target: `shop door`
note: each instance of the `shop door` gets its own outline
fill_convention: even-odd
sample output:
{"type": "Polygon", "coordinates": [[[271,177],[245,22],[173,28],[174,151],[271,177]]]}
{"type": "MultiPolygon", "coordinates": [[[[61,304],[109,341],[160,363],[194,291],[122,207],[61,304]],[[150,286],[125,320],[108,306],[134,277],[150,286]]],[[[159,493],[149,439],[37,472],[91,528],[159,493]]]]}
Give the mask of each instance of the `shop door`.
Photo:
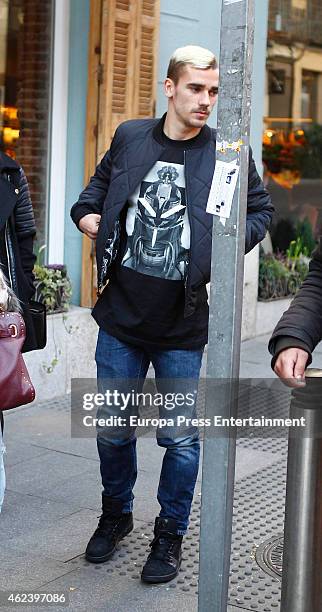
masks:
{"type": "MultiPolygon", "coordinates": [[[[157,65],[159,30],[159,0],[91,0],[89,47],[88,88],[84,183],[86,184],[109,146],[116,128],[122,121],[135,118],[145,118],[154,116],[155,110],[157,79],[157,65]]],[[[91,307],[96,299],[97,282],[95,264],[95,243],[84,236],[83,240],[81,305],[91,307]]]]}

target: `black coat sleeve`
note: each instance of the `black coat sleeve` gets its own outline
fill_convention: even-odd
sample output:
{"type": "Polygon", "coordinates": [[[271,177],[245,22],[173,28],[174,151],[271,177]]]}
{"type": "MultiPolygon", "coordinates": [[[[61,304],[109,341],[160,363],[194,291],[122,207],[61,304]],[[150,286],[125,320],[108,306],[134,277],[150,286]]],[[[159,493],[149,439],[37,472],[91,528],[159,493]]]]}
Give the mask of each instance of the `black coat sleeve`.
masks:
{"type": "Polygon", "coordinates": [[[113,158],[113,152],[123,138],[122,123],[117,129],[112,140],[110,148],[105,154],[101,161],[96,168],[95,172],[87,186],[81,193],[76,203],[72,206],[70,214],[72,219],[78,228],[80,219],[90,213],[101,214],[105,198],[109,188],[113,158]]]}
{"type": "Polygon", "coordinates": [[[28,282],[28,298],[31,299],[35,292],[34,282],[35,278],[33,272],[34,265],[36,261],[36,256],[33,251],[33,239],[32,235],[27,237],[24,237],[20,240],[18,240],[19,246],[20,255],[22,267],[26,278],[28,282]]]}
{"type": "Polygon", "coordinates": [[[18,238],[33,236],[36,234],[36,229],[33,209],[30,194],[29,188],[26,176],[22,168],[20,168],[19,193],[14,212],[15,220],[15,230],[18,238]]]}
{"type": "Polygon", "coordinates": [[[34,294],[34,280],[33,269],[36,259],[33,249],[33,242],[36,231],[35,221],[27,178],[22,168],[20,169],[19,194],[14,212],[15,230],[19,251],[22,268],[28,283],[29,289],[29,298],[34,294]]]}
{"type": "Polygon", "coordinates": [[[277,336],[274,347],[273,356],[271,362],[271,366],[273,370],[278,357],[281,352],[287,349],[292,348],[298,348],[303,350],[307,352],[309,356],[307,363],[307,367],[312,361],[312,357],[309,348],[306,343],[299,339],[289,336],[277,336]]]}
{"type": "Polygon", "coordinates": [[[269,228],[274,210],[269,193],[267,191],[258,173],[252,155],[251,147],[249,153],[248,195],[247,202],[246,234],[245,247],[246,254],[255,247],[265,237],[266,233],[269,228]]]}
{"type": "MultiPolygon", "coordinates": [[[[310,354],[322,338],[322,238],[320,238],[319,244],[312,255],[308,274],[294,299],[293,299],[289,308],[283,315],[274,330],[269,342],[269,351],[275,356],[278,340],[283,336],[291,337],[304,343],[310,354]]],[[[301,348],[302,344],[297,344],[301,348]]]]}
{"type": "Polygon", "coordinates": [[[111,159],[111,152],[109,149],[97,167],[95,172],[86,188],[82,191],[77,202],[72,206],[71,213],[71,217],[78,228],[80,219],[86,215],[92,213],[101,214],[103,205],[109,186],[112,160],[111,159]]]}

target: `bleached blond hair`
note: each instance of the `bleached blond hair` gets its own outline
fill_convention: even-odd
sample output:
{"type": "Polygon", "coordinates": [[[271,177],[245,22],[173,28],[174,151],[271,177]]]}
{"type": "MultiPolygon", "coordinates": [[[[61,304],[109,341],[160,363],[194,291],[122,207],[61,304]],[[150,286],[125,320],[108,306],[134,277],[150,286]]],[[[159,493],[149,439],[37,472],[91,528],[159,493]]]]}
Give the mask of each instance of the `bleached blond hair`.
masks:
{"type": "Polygon", "coordinates": [[[194,45],[189,45],[175,49],[170,59],[167,74],[167,78],[170,78],[176,85],[183,70],[187,64],[191,65],[195,68],[206,70],[210,68],[216,69],[218,66],[217,60],[214,54],[209,49],[194,45]]]}

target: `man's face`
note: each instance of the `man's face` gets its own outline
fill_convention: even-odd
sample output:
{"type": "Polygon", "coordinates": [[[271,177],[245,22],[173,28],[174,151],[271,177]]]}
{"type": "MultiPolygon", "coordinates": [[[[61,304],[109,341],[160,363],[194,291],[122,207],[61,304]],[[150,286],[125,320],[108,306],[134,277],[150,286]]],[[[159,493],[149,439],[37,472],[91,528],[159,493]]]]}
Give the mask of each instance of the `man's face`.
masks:
{"type": "Polygon", "coordinates": [[[217,100],[218,95],[219,73],[218,69],[197,69],[188,64],[183,70],[176,85],[171,79],[167,78],[165,82],[165,92],[177,118],[180,122],[188,128],[202,128],[205,124],[217,100]]]}

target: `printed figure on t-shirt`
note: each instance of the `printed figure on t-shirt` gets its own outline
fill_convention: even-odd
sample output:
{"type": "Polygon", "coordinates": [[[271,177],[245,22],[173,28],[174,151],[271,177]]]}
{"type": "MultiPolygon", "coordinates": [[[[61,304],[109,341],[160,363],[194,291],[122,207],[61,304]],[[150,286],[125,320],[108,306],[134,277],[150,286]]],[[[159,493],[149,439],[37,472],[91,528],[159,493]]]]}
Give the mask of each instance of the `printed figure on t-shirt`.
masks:
{"type": "Polygon", "coordinates": [[[171,280],[181,280],[185,277],[190,243],[190,229],[186,210],[185,193],[184,166],[180,164],[165,165],[165,162],[158,161],[145,177],[138,189],[131,198],[126,220],[127,242],[125,254],[122,261],[122,265],[141,273],[171,280]],[[157,176],[159,180],[153,180],[157,176]]]}

